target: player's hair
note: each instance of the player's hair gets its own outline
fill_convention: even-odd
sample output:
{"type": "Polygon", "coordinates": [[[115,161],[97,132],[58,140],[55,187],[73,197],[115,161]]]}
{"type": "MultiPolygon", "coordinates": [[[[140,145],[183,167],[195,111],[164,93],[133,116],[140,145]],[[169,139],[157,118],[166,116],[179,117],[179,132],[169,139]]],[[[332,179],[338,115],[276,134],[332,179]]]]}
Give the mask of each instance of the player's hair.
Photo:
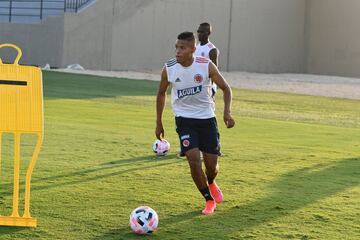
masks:
{"type": "Polygon", "coordinates": [[[179,40],[183,40],[188,41],[194,44],[195,46],[195,36],[193,32],[191,32],[185,31],[187,32],[183,32],[178,35],[177,39],[179,40]]]}
{"type": "Polygon", "coordinates": [[[195,37],[193,32],[189,32],[185,31],[187,32],[183,32],[178,35],[177,39],[181,40],[185,40],[190,41],[195,40],[195,37]]]}
{"type": "Polygon", "coordinates": [[[212,32],[212,28],[211,24],[207,22],[204,22],[200,24],[200,26],[209,28],[209,32],[211,33],[212,32]]]}

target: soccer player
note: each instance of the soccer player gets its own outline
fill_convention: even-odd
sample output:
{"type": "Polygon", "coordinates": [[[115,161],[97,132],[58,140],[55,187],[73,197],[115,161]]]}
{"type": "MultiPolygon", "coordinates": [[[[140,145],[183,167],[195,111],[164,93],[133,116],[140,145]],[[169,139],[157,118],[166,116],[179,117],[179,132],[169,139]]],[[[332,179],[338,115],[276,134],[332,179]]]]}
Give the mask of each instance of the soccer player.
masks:
{"type": "Polygon", "coordinates": [[[176,130],[179,136],[181,147],[187,158],[190,167],[192,179],[206,201],[205,207],[202,211],[203,214],[212,214],[216,207],[216,203],[221,203],[223,200],[223,195],[215,180],[218,173],[218,155],[219,147],[217,123],[215,116],[214,101],[212,95],[212,85],[210,77],[224,93],[224,108],[223,119],[228,129],[234,127],[235,123],[231,113],[232,90],[217,68],[209,59],[194,56],[195,48],[195,35],[191,32],[184,32],[178,35],[175,46],[176,57],[168,61],[163,68],[157,96],[157,114],[155,134],[158,139],[164,138],[164,130],[162,120],[166,97],[166,91],[171,84],[172,108],[175,116],[176,130]],[[200,150],[202,153],[206,170],[204,173],[200,156],[200,150]]]}
{"type": "Polygon", "coordinates": [[[215,45],[209,40],[209,37],[212,31],[212,27],[209,23],[205,22],[200,24],[197,31],[199,43],[196,46],[195,56],[201,56],[210,59],[217,67],[218,63],[218,60],[219,52],[215,45]]]}

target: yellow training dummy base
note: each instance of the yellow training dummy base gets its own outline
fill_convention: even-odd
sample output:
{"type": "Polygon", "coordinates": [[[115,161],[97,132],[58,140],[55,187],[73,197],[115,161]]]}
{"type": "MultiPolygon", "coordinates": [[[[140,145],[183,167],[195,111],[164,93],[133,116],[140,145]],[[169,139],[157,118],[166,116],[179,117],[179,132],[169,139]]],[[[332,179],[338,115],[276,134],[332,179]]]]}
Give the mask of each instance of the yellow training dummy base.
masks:
{"type": "Polygon", "coordinates": [[[17,50],[18,54],[13,64],[5,64],[0,60],[0,168],[1,166],[1,161],[2,133],[10,133],[14,134],[14,157],[13,190],[13,197],[12,214],[9,216],[2,216],[0,212],[0,225],[9,226],[37,227],[37,223],[36,219],[31,217],[30,212],[30,183],[31,177],[43,140],[43,102],[42,79],[42,74],[40,68],[29,66],[21,66],[18,64],[22,54],[21,49],[12,44],[1,44],[0,48],[11,47],[17,50]],[[19,210],[19,194],[20,172],[20,146],[22,134],[37,134],[37,143],[30,162],[27,168],[25,178],[24,212],[20,215],[19,210]]]}

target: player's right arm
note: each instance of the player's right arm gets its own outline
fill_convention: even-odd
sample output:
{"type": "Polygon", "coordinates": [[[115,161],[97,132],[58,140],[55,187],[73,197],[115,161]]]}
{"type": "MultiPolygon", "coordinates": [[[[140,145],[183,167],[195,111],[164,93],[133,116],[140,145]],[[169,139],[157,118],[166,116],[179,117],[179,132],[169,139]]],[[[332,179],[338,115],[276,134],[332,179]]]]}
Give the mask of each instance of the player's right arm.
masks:
{"type": "Polygon", "coordinates": [[[209,54],[209,58],[217,67],[218,65],[218,50],[215,48],[214,48],[210,50],[209,54]]]}
{"type": "Polygon", "coordinates": [[[157,139],[161,140],[164,136],[164,130],[162,122],[163,111],[164,111],[166,99],[166,94],[169,84],[167,77],[167,72],[165,67],[164,67],[161,74],[161,79],[158,91],[157,96],[156,113],[157,111],[156,124],[155,134],[157,138],[157,139]]]}

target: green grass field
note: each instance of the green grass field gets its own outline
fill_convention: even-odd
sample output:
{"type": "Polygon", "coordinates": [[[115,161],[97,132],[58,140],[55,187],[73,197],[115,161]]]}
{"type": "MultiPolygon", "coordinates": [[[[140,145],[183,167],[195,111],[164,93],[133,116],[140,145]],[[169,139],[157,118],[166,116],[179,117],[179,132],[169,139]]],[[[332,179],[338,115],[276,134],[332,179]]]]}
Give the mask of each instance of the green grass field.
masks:
{"type": "MultiPolygon", "coordinates": [[[[213,216],[204,216],[200,214],[204,201],[192,181],[186,160],[175,155],[178,145],[171,108],[168,103],[164,117],[165,135],[172,145],[171,153],[167,157],[157,158],[152,153],[151,147],[154,140],[156,82],[44,72],[45,113],[45,140],[32,179],[32,215],[38,219],[38,229],[0,227],[0,240],[32,239],[99,239],[265,239],[360,239],[360,101],[246,90],[234,90],[233,114],[237,122],[235,129],[226,129],[221,118],[222,102],[220,93],[217,98],[218,118],[221,134],[222,151],[226,155],[220,158],[220,173],[217,181],[222,188],[225,198],[213,216]],[[145,237],[132,234],[128,225],[129,213],[139,205],[148,205],[156,210],[160,218],[159,229],[153,235],[145,237]]],[[[5,134],[0,187],[0,211],[10,213],[12,165],[11,135],[5,134]]],[[[34,137],[28,136],[23,144],[23,170],[33,146],[34,137]]]]}

